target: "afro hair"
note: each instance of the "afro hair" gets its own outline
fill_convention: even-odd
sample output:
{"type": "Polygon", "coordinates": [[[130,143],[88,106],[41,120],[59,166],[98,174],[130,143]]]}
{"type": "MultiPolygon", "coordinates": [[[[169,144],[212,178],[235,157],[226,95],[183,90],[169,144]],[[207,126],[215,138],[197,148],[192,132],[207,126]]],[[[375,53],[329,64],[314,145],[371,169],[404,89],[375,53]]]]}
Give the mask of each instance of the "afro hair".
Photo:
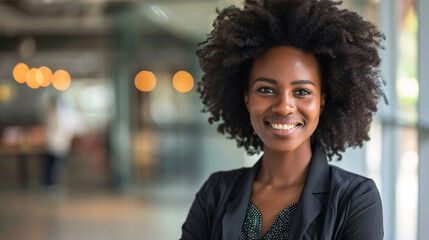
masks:
{"type": "Polygon", "coordinates": [[[252,128],[248,112],[245,106],[243,95],[248,88],[248,80],[253,60],[275,46],[291,46],[314,55],[317,60],[322,80],[322,91],[326,96],[324,109],[317,128],[311,138],[312,144],[319,144],[330,160],[337,154],[339,161],[347,147],[361,147],[364,141],[370,140],[368,134],[373,115],[377,110],[377,103],[381,96],[387,105],[387,100],[381,86],[386,83],[381,80],[379,67],[381,60],[378,53],[384,36],[371,22],[366,21],[356,13],[339,7],[342,3],[329,0],[245,0],[243,9],[232,5],[218,12],[218,15],[213,24],[214,28],[206,40],[198,44],[197,55],[204,74],[197,90],[200,94],[204,105],[203,112],[210,112],[209,123],[219,122],[218,131],[237,141],[237,147],[244,147],[248,154],[255,154],[263,149],[263,143],[252,128]]]}

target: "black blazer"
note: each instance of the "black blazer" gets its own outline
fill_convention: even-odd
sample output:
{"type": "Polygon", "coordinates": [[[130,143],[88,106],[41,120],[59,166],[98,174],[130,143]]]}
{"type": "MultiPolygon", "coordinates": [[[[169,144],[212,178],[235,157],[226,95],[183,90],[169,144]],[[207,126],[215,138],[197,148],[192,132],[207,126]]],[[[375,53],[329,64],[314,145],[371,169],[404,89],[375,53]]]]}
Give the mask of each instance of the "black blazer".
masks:
{"type": "MultiPolygon", "coordinates": [[[[373,180],[328,164],[325,154],[318,148],[314,148],[306,182],[301,193],[289,236],[289,240],[306,239],[366,239],[383,239],[383,232],[382,205],[379,193],[373,180]]],[[[251,168],[243,168],[230,171],[213,173],[198,192],[185,222],[182,227],[182,240],[192,239],[205,240],[211,239],[238,240],[242,228],[251,194],[252,184],[261,164],[262,158],[251,168]]]]}

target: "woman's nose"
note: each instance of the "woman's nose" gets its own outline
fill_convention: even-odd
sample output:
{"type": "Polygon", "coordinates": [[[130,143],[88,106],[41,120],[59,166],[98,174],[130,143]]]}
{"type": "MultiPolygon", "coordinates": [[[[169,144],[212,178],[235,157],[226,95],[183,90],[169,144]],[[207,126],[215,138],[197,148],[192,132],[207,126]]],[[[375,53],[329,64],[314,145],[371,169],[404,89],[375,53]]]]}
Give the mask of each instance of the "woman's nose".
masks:
{"type": "Polygon", "coordinates": [[[296,108],[293,97],[291,96],[287,93],[285,93],[278,97],[277,101],[273,107],[273,111],[276,112],[277,112],[281,115],[285,116],[289,114],[294,113],[296,110],[296,108]]]}

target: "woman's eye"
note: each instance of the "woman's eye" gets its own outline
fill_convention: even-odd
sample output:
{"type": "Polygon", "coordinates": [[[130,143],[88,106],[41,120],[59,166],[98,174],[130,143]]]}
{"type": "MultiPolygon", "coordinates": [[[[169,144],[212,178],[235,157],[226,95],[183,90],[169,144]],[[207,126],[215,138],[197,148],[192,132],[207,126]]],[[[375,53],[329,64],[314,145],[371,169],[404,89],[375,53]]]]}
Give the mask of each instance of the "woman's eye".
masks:
{"type": "Polygon", "coordinates": [[[262,93],[274,93],[274,90],[268,87],[262,87],[257,90],[258,91],[262,93]]]}
{"type": "Polygon", "coordinates": [[[298,95],[307,95],[311,94],[311,92],[307,90],[303,89],[299,89],[301,90],[297,90],[295,93],[298,95]]]}

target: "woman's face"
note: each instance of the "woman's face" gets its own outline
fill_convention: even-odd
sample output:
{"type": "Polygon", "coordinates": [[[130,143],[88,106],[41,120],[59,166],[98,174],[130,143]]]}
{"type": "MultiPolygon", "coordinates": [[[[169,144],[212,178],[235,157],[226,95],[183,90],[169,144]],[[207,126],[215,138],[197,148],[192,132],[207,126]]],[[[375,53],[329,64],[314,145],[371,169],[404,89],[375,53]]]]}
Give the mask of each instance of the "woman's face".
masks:
{"type": "Polygon", "coordinates": [[[305,53],[294,47],[282,47],[274,47],[260,57],[254,60],[249,80],[249,87],[248,91],[245,95],[245,101],[250,117],[251,123],[255,131],[264,143],[264,151],[268,148],[273,151],[284,152],[292,152],[304,144],[310,145],[310,138],[317,126],[324,102],[324,98],[321,93],[321,80],[319,74],[317,61],[313,55],[305,53]]]}

